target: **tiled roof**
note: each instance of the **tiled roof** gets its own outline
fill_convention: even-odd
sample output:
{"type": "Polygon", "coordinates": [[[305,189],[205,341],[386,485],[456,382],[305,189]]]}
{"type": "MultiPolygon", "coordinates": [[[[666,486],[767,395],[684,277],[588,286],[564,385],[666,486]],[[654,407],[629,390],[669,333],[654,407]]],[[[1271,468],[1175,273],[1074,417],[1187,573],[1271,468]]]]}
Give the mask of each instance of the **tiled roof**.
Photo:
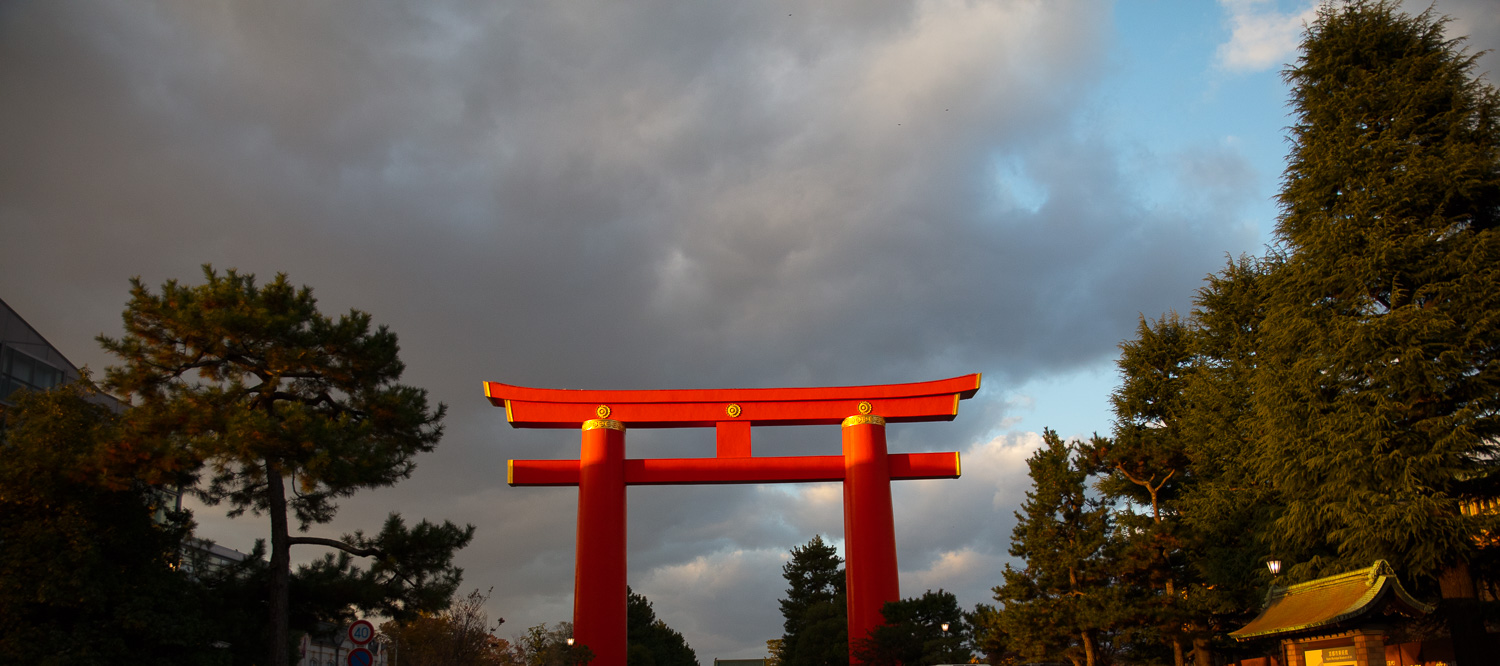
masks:
{"type": "Polygon", "coordinates": [[[1392,569],[1383,559],[1370,567],[1282,588],[1273,589],[1261,614],[1245,626],[1229,634],[1237,640],[1267,637],[1327,627],[1352,619],[1376,609],[1384,602],[1389,602],[1401,613],[1412,616],[1433,612],[1433,607],[1415,600],[1402,588],[1392,569]]]}

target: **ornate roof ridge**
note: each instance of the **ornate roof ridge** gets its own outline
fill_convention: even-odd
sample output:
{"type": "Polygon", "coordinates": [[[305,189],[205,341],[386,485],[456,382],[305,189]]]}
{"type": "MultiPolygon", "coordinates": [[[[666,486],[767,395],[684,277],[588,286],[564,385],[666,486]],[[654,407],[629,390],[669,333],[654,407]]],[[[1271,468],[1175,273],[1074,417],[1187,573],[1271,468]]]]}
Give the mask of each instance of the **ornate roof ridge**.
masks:
{"type": "Polygon", "coordinates": [[[1328,587],[1340,585],[1352,579],[1362,578],[1369,578],[1368,583],[1374,583],[1379,577],[1396,575],[1386,560],[1380,559],[1370,566],[1346,572],[1291,585],[1277,589],[1286,594],[1324,587],[1328,587]]]}
{"type": "Polygon", "coordinates": [[[1281,588],[1273,588],[1261,613],[1242,628],[1230,633],[1239,641],[1260,637],[1290,633],[1335,625],[1368,612],[1389,593],[1411,613],[1431,613],[1435,607],[1415,600],[1405,591],[1391,566],[1385,560],[1378,560],[1371,566],[1281,588]],[[1323,597],[1324,603],[1309,606],[1305,599],[1323,597]]]}

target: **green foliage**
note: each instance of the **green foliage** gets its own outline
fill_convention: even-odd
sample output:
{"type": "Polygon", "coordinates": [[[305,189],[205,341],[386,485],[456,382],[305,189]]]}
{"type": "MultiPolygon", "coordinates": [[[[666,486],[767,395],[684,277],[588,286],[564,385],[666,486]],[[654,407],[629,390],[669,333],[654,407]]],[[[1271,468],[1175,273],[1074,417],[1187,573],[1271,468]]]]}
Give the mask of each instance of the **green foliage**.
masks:
{"type": "Polygon", "coordinates": [[[172,440],[208,464],[212,476],[200,493],[210,504],[228,500],[235,514],[272,512],[274,503],[284,502],[303,526],[330,521],[336,509],[335,500],[365,488],[389,486],[411,474],[414,454],[432,450],[440,437],[444,406],[429,411],[425,391],[396,383],[405,368],[397,357],[397,337],[383,326],[371,332],[371,316],[355,310],[334,320],[318,312],[310,288],[294,289],[283,274],[261,288],[252,276],[229,271],[222,276],[205,266],[205,284],[189,288],[169,279],[155,295],[135,279],[124,316],[126,335],[117,340],[101,336],[99,342],[124,363],[107,371],[106,386],[134,401],[129,423],[143,440],[172,440]],[[294,480],[296,493],[280,500],[265,490],[286,478],[294,480]]]}
{"type": "Polygon", "coordinates": [[[1105,635],[1116,619],[1119,601],[1112,585],[1109,545],[1111,518],[1108,506],[1090,496],[1087,489],[1088,469],[1076,443],[1066,443],[1051,429],[1044,431],[1044,446],[1027,459],[1032,485],[1014,528],[1010,553],[1026,562],[1025,569],[1005,568],[1005,584],[994,589],[996,600],[1002,604],[998,611],[979,613],[988,624],[981,649],[988,653],[1006,652],[1031,661],[1069,659],[1077,663],[1096,664],[1105,635]]]}
{"type": "Polygon", "coordinates": [[[1189,463],[1186,443],[1178,421],[1185,410],[1183,391],[1192,357],[1192,337],[1188,326],[1175,312],[1154,321],[1140,320],[1136,339],[1121,343],[1120,370],[1123,384],[1112,393],[1111,400],[1116,419],[1113,439],[1096,441],[1090,453],[1105,475],[1100,487],[1112,497],[1125,499],[1150,508],[1155,522],[1160,523],[1163,513],[1173,513],[1172,504],[1185,482],[1189,463]]]}
{"type": "MultiPolygon", "coordinates": [[[[200,549],[187,549],[183,555],[184,564],[191,564],[198,590],[202,617],[211,625],[213,642],[227,647],[218,649],[226,666],[252,666],[264,663],[265,655],[257,648],[267,644],[271,636],[265,611],[267,604],[268,565],[265,559],[264,542],[258,540],[243,560],[215,568],[206,566],[206,554],[200,549]]],[[[323,616],[302,603],[293,608],[293,626],[310,629],[317,626],[316,617],[323,616]]],[[[295,645],[287,645],[288,654],[294,654],[295,645]]]]}
{"type": "Polygon", "coordinates": [[[394,516],[379,536],[368,540],[358,533],[347,542],[289,534],[289,518],[295,516],[301,530],[333,519],[338,500],[362,489],[388,486],[410,475],[415,454],[432,450],[440,437],[444,407],[429,408],[425,391],[397,383],[403,371],[395,335],[382,326],[372,330],[370,315],[354,310],[335,319],[319,313],[310,288],[294,288],[282,274],[264,287],[232,270],[222,276],[205,265],[203,285],[187,286],[168,280],[156,295],[135,279],[124,316],[125,336],[99,339],[104,348],[120,357],[123,365],[107,370],[106,385],[134,404],[127,414],[127,442],[162,443],[207,469],[208,482],[193,489],[208,503],[229,502],[231,516],[247,511],[270,518],[269,602],[271,663],[285,665],[290,607],[289,548],[295,544],[316,544],[376,559],[369,572],[360,573],[334,558],[317,564],[313,573],[379,582],[380,601],[364,608],[399,615],[446,603],[461,573],[451,565],[452,550],[467,544],[473,529],[423,523],[409,530],[394,516]]]}
{"type": "Polygon", "coordinates": [[[533,626],[512,642],[511,653],[511,663],[515,666],[573,666],[590,662],[595,657],[590,649],[582,645],[569,645],[567,641],[573,634],[573,625],[568,622],[559,622],[550,629],[544,624],[533,626]]]}
{"type": "Polygon", "coordinates": [[[1115,416],[1113,439],[1096,438],[1084,449],[1092,468],[1104,474],[1098,485],[1107,498],[1141,506],[1141,513],[1128,509],[1117,516],[1117,572],[1132,588],[1130,617],[1135,630],[1163,635],[1171,644],[1175,660],[1180,663],[1186,637],[1182,629],[1188,618],[1180,592],[1185,591],[1184,541],[1179,502],[1191,479],[1190,443],[1183,434],[1182,416],[1189,409],[1184,391],[1191,374],[1194,340],[1192,328],[1174,312],[1153,321],[1141,318],[1135,339],[1122,342],[1119,365],[1122,381],[1111,400],[1115,416]]]}
{"type": "Polygon", "coordinates": [[[768,654],[766,666],[781,666],[783,640],[779,638],[774,639],[769,639],[766,641],[768,654]]]}
{"type": "Polygon", "coordinates": [[[818,534],[806,545],[793,548],[791,560],[783,566],[783,575],[789,584],[786,598],[780,600],[785,632],[782,638],[781,663],[785,666],[841,666],[848,663],[848,638],[844,573],[841,559],[832,545],[824,542],[818,534]]]}
{"type": "Polygon", "coordinates": [[[23,391],[10,396],[16,405],[5,412],[4,430],[0,432],[0,618],[0,662],[66,665],[129,663],[152,664],[217,663],[210,643],[211,628],[199,617],[199,591],[176,567],[178,551],[191,526],[188,515],[163,505],[168,497],[140,480],[169,478],[173,463],[159,452],[132,447],[119,439],[112,411],[90,400],[93,390],[86,380],[42,393],[23,391]]]}
{"type": "MultiPolygon", "coordinates": [[[[431,614],[445,608],[461,580],[461,571],[452,565],[453,553],[470,543],[473,527],[461,528],[447,522],[440,526],[424,521],[409,529],[399,514],[389,514],[380,534],[368,538],[359,531],[341,538],[341,542],[366,553],[373,560],[367,569],[358,568],[348,552],[330,553],[309,565],[299,566],[293,582],[304,591],[292,597],[323,601],[331,610],[343,613],[354,607],[401,621],[422,614],[431,614]]],[[[348,619],[342,614],[335,617],[319,617],[327,622],[348,619]]]]}
{"type": "Polygon", "coordinates": [[[975,610],[967,616],[972,628],[974,649],[978,652],[983,663],[1010,666],[1021,663],[1021,655],[1013,648],[1009,635],[1002,626],[1001,612],[996,607],[981,603],[976,605],[975,610]]]}
{"type": "Polygon", "coordinates": [[[509,643],[492,634],[504,620],[498,620],[492,626],[483,607],[490,595],[476,590],[456,600],[440,613],[419,615],[404,622],[389,621],[380,625],[380,632],[393,642],[400,664],[407,666],[508,666],[512,663],[509,643]]]}
{"type": "Polygon", "coordinates": [[[1392,1],[1361,1],[1322,7],[1303,41],[1302,58],[1284,74],[1293,88],[1292,152],[1280,200],[1283,211],[1276,230],[1285,258],[1267,296],[1260,361],[1254,380],[1254,411],[1264,424],[1255,461],[1259,479],[1273,488],[1282,501],[1268,534],[1274,551],[1292,564],[1286,571],[1291,581],[1346,571],[1384,558],[1421,592],[1441,591],[1443,613],[1460,664],[1484,660],[1483,635],[1469,563],[1488,560],[1479,573],[1493,577],[1494,554],[1482,553],[1480,537],[1500,527],[1496,515],[1465,516],[1465,503],[1496,496],[1500,409],[1500,212],[1500,94],[1473,74],[1475,57],[1444,35],[1444,19],[1403,14],[1392,1]]]}
{"type": "Polygon", "coordinates": [[[1153,321],[1141,318],[1135,338],[1122,343],[1119,365],[1122,383],[1111,397],[1116,420],[1112,439],[1096,438],[1083,449],[1093,468],[1104,474],[1098,485],[1108,499],[1126,501],[1127,509],[1116,516],[1115,553],[1118,562],[1114,569],[1129,591],[1128,629],[1134,639],[1166,640],[1171,646],[1174,662],[1181,663],[1191,633],[1205,634],[1205,627],[1192,616],[1190,596],[1205,589],[1195,581],[1187,564],[1192,537],[1182,520],[1182,499],[1194,486],[1194,442],[1186,437],[1184,419],[1191,410],[1187,389],[1195,373],[1196,330],[1174,312],[1153,321]]]}
{"type": "Polygon", "coordinates": [[[881,613],[886,623],[875,628],[869,636],[859,642],[855,650],[856,658],[863,663],[875,666],[908,666],[968,663],[973,655],[969,647],[971,633],[966,614],[959,608],[956,596],[940,589],[937,593],[929,590],[920,597],[885,603],[881,613]]]}
{"type": "Polygon", "coordinates": [[[1249,531],[1258,533],[1276,500],[1269,487],[1258,480],[1255,469],[1255,451],[1260,425],[1251,409],[1253,380],[1261,355],[1260,327],[1264,318],[1265,294],[1276,274],[1276,262],[1242,257],[1206,279],[1208,284],[1199,290],[1191,320],[1194,360],[1183,389],[1185,408],[1178,422],[1189,453],[1192,485],[1176,505],[1190,533],[1224,544],[1249,531]]]}
{"type": "Polygon", "coordinates": [[[1255,376],[1255,412],[1264,425],[1258,462],[1261,478],[1274,485],[1286,504],[1275,520],[1274,548],[1294,564],[1287,573],[1295,579],[1339,572],[1385,558],[1421,587],[1429,587],[1442,570],[1475,557],[1473,537],[1490,521],[1467,518],[1460,511],[1465,481],[1492,475],[1500,426],[1500,237],[1500,101],[1494,88],[1473,77],[1474,58],[1444,36],[1442,19],[1401,14],[1392,2],[1360,2],[1323,7],[1304,39],[1302,57],[1284,74],[1292,87],[1296,121],[1276,234],[1287,256],[1267,300],[1260,371],[1255,376]]]}
{"type": "Polygon", "coordinates": [[[1190,318],[1170,314],[1155,320],[1142,319],[1136,338],[1121,344],[1121,387],[1113,396],[1117,424],[1111,440],[1097,439],[1084,449],[1094,468],[1105,475],[1098,485],[1108,497],[1128,503],[1116,516],[1114,556],[1129,620],[1118,626],[1121,651],[1140,657],[1157,651],[1150,643],[1163,642],[1175,663],[1185,663],[1190,649],[1200,664],[1214,660],[1213,651],[1231,646],[1221,636],[1244,622],[1258,606],[1267,577],[1246,574],[1258,570],[1268,548],[1260,537],[1277,505],[1275,492],[1259,481],[1255,469],[1258,423],[1250,409],[1252,378],[1261,359],[1260,336],[1267,290],[1276,277],[1277,261],[1243,258],[1231,261],[1199,290],[1190,318]]]}
{"type": "Polygon", "coordinates": [[[627,587],[628,599],[627,614],[628,664],[644,666],[699,666],[696,655],[680,632],[672,629],[656,616],[649,600],[627,587]]]}
{"type": "MultiPolygon", "coordinates": [[[[1143,318],[1135,338],[1121,344],[1121,386],[1112,397],[1117,422],[1111,439],[1097,438],[1082,450],[1107,499],[1124,502],[1107,548],[1117,582],[1116,655],[1132,661],[1161,661],[1167,644],[1175,662],[1216,663],[1215,650],[1230,649],[1221,636],[1252,615],[1270,577],[1259,566],[1270,555],[1288,562],[1284,583],[1338,573],[1386,558],[1426,596],[1442,590],[1448,625],[1461,661],[1483,662],[1469,637],[1483,635],[1476,610],[1457,597],[1474,593],[1465,573],[1500,579],[1500,554],[1479,536],[1500,532],[1496,515],[1463,515],[1465,503],[1500,496],[1496,445],[1500,438],[1500,181],[1500,94],[1473,76],[1474,57],[1443,35],[1444,19],[1401,14],[1393,1],[1358,0],[1323,5],[1308,30],[1298,64],[1287,71],[1297,119],[1277,230],[1279,248],[1267,258],[1232,260],[1199,291],[1191,317],[1143,318]]],[[[1029,558],[1026,571],[1008,571],[1006,585],[996,590],[1003,607],[976,609],[977,643],[994,664],[1069,654],[1071,610],[1057,610],[1037,565],[1066,551],[1017,526],[1017,554],[1029,558]]]]}
{"type": "Polygon", "coordinates": [[[1199,290],[1191,321],[1194,357],[1183,391],[1186,408],[1178,421],[1190,459],[1189,484],[1176,503],[1182,545],[1181,610],[1201,658],[1210,645],[1218,650],[1234,648],[1222,635],[1248,622],[1258,609],[1269,579],[1262,565],[1268,551],[1263,536],[1280,502],[1269,485],[1260,481],[1253,470],[1259,424],[1250,408],[1252,380],[1259,358],[1261,323],[1264,317],[1265,294],[1276,273],[1276,262],[1242,257],[1207,279],[1207,284],[1199,290]]]}
{"type": "MultiPolygon", "coordinates": [[[[1297,116],[1277,233],[1280,249],[1266,259],[1234,259],[1199,291],[1191,317],[1143,318],[1135,338],[1122,344],[1114,437],[1093,442],[1085,451],[1107,497],[1127,503],[1116,519],[1113,555],[1130,622],[1115,626],[1122,654],[1150,660],[1151,640],[1167,641],[1180,665],[1189,640],[1199,664],[1212,662],[1222,635],[1250,616],[1269,577],[1257,565],[1271,554],[1289,562],[1288,581],[1347,571],[1383,557],[1421,590],[1435,592],[1438,577],[1495,559],[1478,549],[1475,536],[1499,527],[1494,516],[1464,516],[1462,503],[1500,494],[1494,462],[1500,434],[1500,316],[1500,96],[1472,75],[1473,58],[1444,36],[1440,18],[1402,15],[1392,2],[1360,0],[1323,6],[1307,34],[1298,64],[1287,71],[1297,116]]],[[[1037,638],[1008,628],[1009,606],[991,612],[999,628],[984,634],[984,648],[995,660],[1027,655],[1037,638]]],[[[1033,609],[1029,623],[1045,627],[1055,616],[1033,609]]],[[[1007,585],[1021,595],[1030,581],[1016,576],[1007,585]]]]}

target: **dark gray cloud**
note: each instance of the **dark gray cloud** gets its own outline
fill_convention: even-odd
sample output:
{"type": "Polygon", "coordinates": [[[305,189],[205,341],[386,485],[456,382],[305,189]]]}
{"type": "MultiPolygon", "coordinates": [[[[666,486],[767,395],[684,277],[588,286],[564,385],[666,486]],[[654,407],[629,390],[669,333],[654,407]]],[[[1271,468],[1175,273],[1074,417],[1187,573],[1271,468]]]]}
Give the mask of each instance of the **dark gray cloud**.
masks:
{"type": "MultiPolygon", "coordinates": [[[[965,450],[964,480],[905,484],[897,491],[904,590],[958,586],[966,604],[983,599],[998,577],[1033,435],[1002,434],[1006,386],[1101,363],[1131,331],[1138,314],[1183,307],[1201,278],[1229,254],[1257,250],[1256,224],[1242,221],[1260,174],[1230,145],[1159,154],[1104,132],[1090,106],[1113,40],[1110,6],[1095,2],[633,3],[348,2],[9,2],[0,5],[0,289],[11,304],[79,363],[107,366],[91,336],[115,333],[128,277],[194,279],[202,262],[313,285],[326,312],[363,308],[401,335],[409,379],[452,407],[446,440],[404,485],[351,498],[330,532],[371,525],[388,511],[478,524],[477,543],[460,556],[470,585],[495,588],[490,608],[516,630],[570,614],[574,495],[567,489],[509,489],[502,483],[506,458],[573,456],[577,435],[510,430],[479,393],[482,380],[551,387],[634,388],[863,384],[986,373],[986,388],[953,424],[892,427],[893,450],[965,450]]],[[[780,564],[790,546],[842,531],[837,488],[632,488],[631,580],[704,657],[750,656],[779,631],[780,564]]],[[[837,452],[837,428],[756,433],[758,452],[837,452]]],[[[631,433],[631,455],[705,455],[709,433],[631,433]]],[[[262,528],[204,509],[199,522],[243,549],[262,528]]]]}
{"type": "Polygon", "coordinates": [[[1449,18],[1446,28],[1449,37],[1461,36],[1465,37],[1464,46],[1469,53],[1481,56],[1476,64],[1476,73],[1481,75],[1492,84],[1500,83],[1500,26],[1500,14],[1490,0],[1444,0],[1437,2],[1417,2],[1413,0],[1402,0],[1402,10],[1415,14],[1432,8],[1436,16],[1449,18]]]}

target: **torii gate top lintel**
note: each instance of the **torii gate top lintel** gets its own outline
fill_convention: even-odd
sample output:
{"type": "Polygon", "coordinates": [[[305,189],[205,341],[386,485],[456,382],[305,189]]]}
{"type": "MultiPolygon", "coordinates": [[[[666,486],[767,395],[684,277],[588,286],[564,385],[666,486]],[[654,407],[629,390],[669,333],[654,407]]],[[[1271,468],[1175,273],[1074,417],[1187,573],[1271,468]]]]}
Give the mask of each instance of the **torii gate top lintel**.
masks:
{"type": "Polygon", "coordinates": [[[601,390],[541,389],[485,381],[485,395],[493,405],[505,408],[508,422],[516,428],[575,428],[587,420],[607,418],[624,422],[633,428],[713,427],[722,423],[745,423],[756,426],[785,425],[838,425],[852,413],[875,413],[889,422],[949,421],[956,417],[959,400],[972,397],[980,388],[981,374],[972,374],[940,380],[914,383],[861,386],[739,389],[601,390]]]}

